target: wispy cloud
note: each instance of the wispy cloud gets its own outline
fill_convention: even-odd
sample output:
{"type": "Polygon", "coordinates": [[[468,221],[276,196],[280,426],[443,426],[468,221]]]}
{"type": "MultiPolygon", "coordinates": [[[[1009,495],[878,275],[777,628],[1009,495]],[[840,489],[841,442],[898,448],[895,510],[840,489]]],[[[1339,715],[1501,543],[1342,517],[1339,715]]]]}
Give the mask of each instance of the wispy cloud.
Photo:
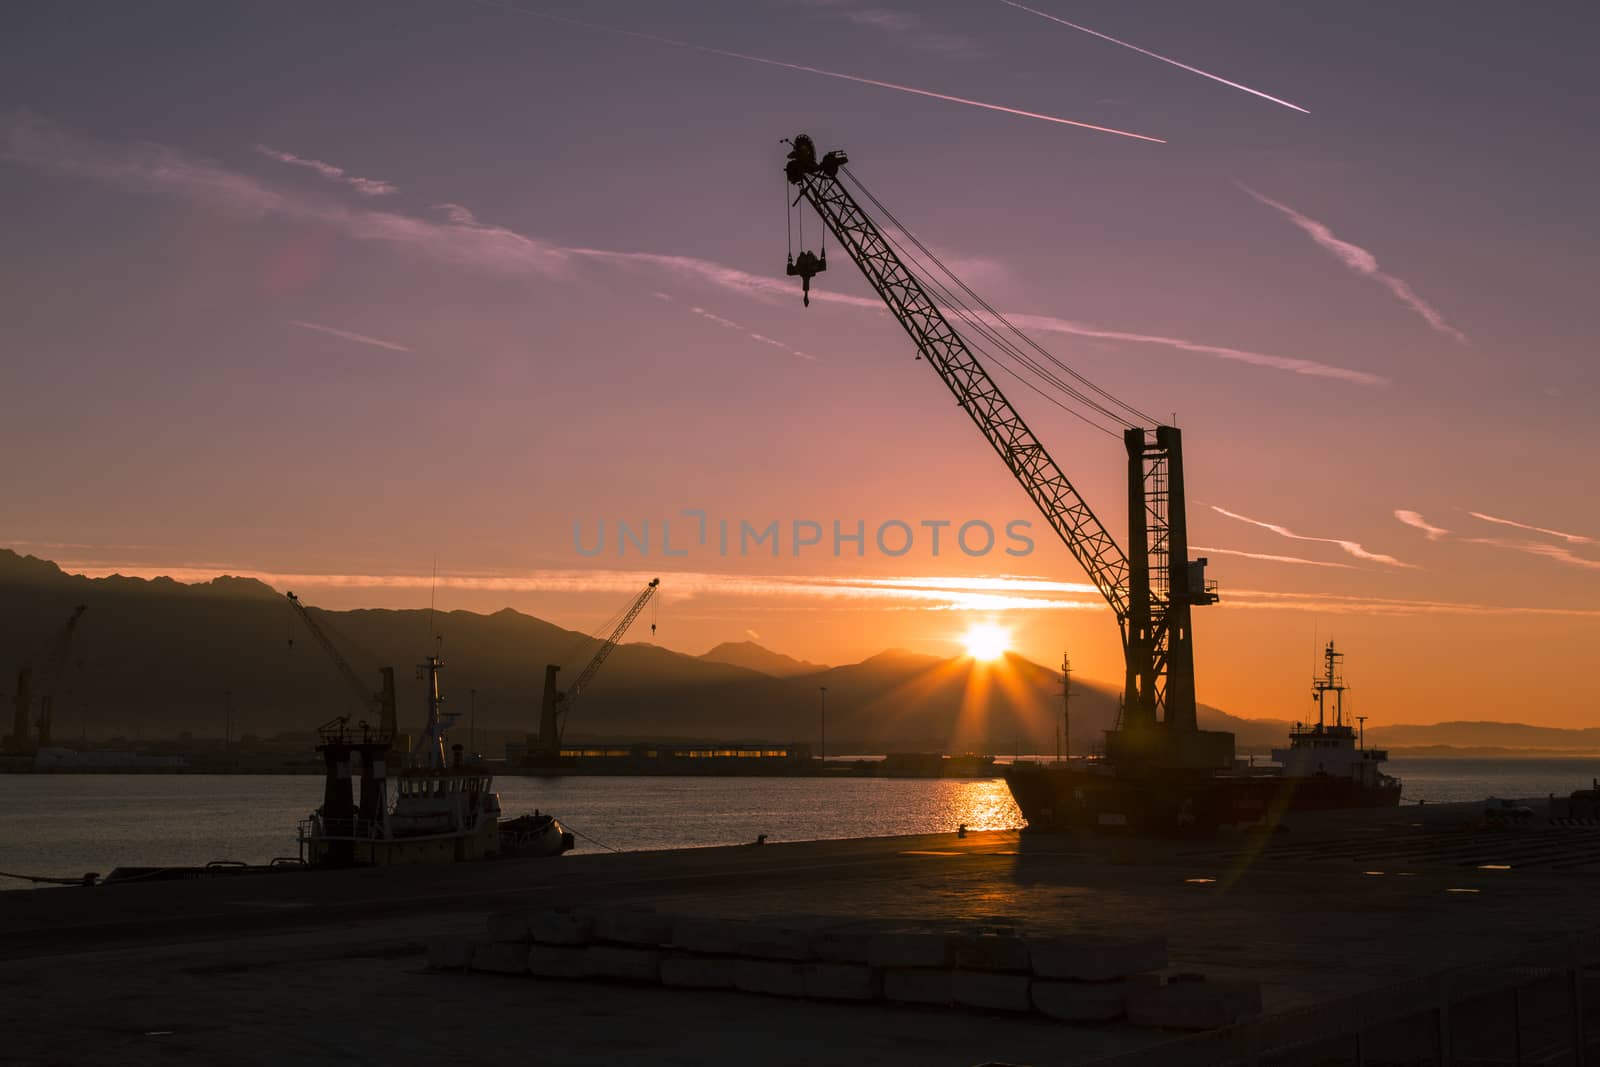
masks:
{"type": "Polygon", "coordinates": [[[674,47],[797,72],[801,72],[1018,117],[1088,130],[1141,141],[1164,144],[1164,139],[1139,133],[954,95],[883,80],[705,45],[660,35],[595,23],[547,12],[521,8],[511,4],[479,0],[485,4],[531,17],[610,34],[651,41],[674,47]]]}
{"type": "MultiPolygon", "coordinates": [[[[681,304],[690,312],[706,320],[724,328],[739,333],[761,344],[767,345],[809,361],[815,361],[815,357],[784,342],[775,339],[748,328],[739,323],[696,305],[681,304]]],[[[667,293],[656,291],[652,295],[661,301],[676,304],[680,303],[667,293]]]]}
{"type": "Polygon", "coordinates": [[[1600,609],[1568,608],[1447,601],[1419,600],[1305,592],[1250,590],[1228,590],[1226,601],[1230,606],[1261,610],[1306,611],[1321,614],[1352,614],[1406,616],[1440,615],[1506,617],[1545,616],[1557,617],[1600,618],[1600,609]]]}
{"type": "Polygon", "coordinates": [[[1356,541],[1299,534],[1282,525],[1251,518],[1211,504],[1211,509],[1221,515],[1265,529],[1278,535],[1292,540],[1332,544],[1337,546],[1349,555],[1362,560],[1403,568],[1415,568],[1414,564],[1406,563],[1391,556],[1370,551],[1356,541]]]}
{"type": "Polygon", "coordinates": [[[398,191],[398,187],[386,181],[364,178],[351,175],[342,168],[320,160],[302,157],[257,143],[253,148],[260,154],[284,164],[309,169],[325,179],[346,185],[365,196],[374,197],[390,195],[398,191]]]}
{"type": "MultiPolygon", "coordinates": [[[[790,279],[759,275],[701,258],[656,253],[562,246],[480,221],[468,208],[451,202],[435,206],[443,221],[388,211],[359,210],[313,194],[282,192],[256,179],[155,144],[120,146],[82,137],[38,117],[18,113],[0,124],[0,157],[36,168],[178,198],[244,217],[274,217],[326,225],[354,239],[380,243],[455,266],[513,277],[545,277],[563,272],[576,259],[669,272],[748,297],[767,300],[794,299],[790,279]]],[[[1008,316],[1020,327],[1040,332],[1160,347],[1285,372],[1364,385],[1383,385],[1388,380],[1370,372],[1169,335],[1105,328],[1056,316],[1017,314],[1008,316]]],[[[884,314],[883,304],[875,299],[819,289],[813,299],[884,314]]]]}
{"type": "Polygon", "coordinates": [[[1600,560],[1588,560],[1569,549],[1563,549],[1562,545],[1554,544],[1543,544],[1537,541],[1523,541],[1511,546],[1521,552],[1525,552],[1529,555],[1541,555],[1545,558],[1589,571],[1600,571],[1600,560]]]}
{"type": "Polygon", "coordinates": [[[1600,539],[1528,524],[1475,511],[1468,511],[1469,515],[1482,521],[1512,527],[1553,537],[1577,545],[1600,545],[1600,539]]]}
{"type": "MultiPolygon", "coordinates": [[[[1540,541],[1511,539],[1499,537],[1463,537],[1458,538],[1462,543],[1497,548],[1555,561],[1565,565],[1585,570],[1600,570],[1600,560],[1579,556],[1569,548],[1540,541]]],[[[1469,515],[1482,521],[1555,538],[1572,545],[1589,546],[1600,545],[1600,539],[1528,524],[1469,510],[1469,515]]],[[[1427,523],[1417,512],[1398,510],[1393,514],[1402,522],[1427,532],[1429,540],[1438,540],[1451,535],[1451,531],[1427,523]]]]}
{"type": "Polygon", "coordinates": [[[832,11],[841,18],[854,24],[881,31],[919,50],[949,54],[980,52],[971,39],[963,35],[931,30],[921,16],[911,11],[875,6],[859,6],[849,0],[811,0],[806,6],[832,11]]]}
{"type": "Polygon", "coordinates": [[[1311,237],[1314,242],[1354,272],[1378,282],[1419,315],[1437,332],[1462,344],[1470,343],[1466,335],[1446,321],[1441,313],[1416,294],[1406,282],[1380,269],[1375,255],[1366,249],[1336,237],[1329,227],[1276,200],[1267,197],[1241,182],[1236,182],[1239,188],[1254,199],[1280,212],[1311,237]]]}
{"type": "Polygon", "coordinates": [[[752,640],[759,641],[761,638],[759,633],[753,629],[746,628],[745,632],[752,640]]]}
{"type": "Polygon", "coordinates": [[[1352,565],[1338,562],[1313,560],[1297,557],[1252,552],[1208,546],[1190,545],[1192,551],[1231,556],[1264,561],[1312,566],[1324,568],[1353,569],[1352,565]]]}
{"type": "Polygon", "coordinates": [[[1000,0],[1009,6],[1074,29],[1206,78],[1302,113],[1309,114],[1308,109],[1198,68],[1081,25],[1012,0],[1000,0]]]}
{"type": "Polygon", "coordinates": [[[62,561],[63,570],[93,578],[117,575],[144,578],[166,577],[185,583],[207,582],[221,575],[255,579],[281,590],[299,588],[331,590],[453,590],[476,593],[611,594],[634,592],[652,577],[662,577],[661,596],[669,600],[715,597],[748,598],[766,607],[792,608],[796,599],[821,607],[975,611],[1032,610],[1109,610],[1092,587],[1078,583],[1054,583],[1036,579],[869,578],[786,575],[756,576],[724,573],[547,569],[505,574],[436,574],[298,573],[211,563],[185,563],[173,565],[128,564],[102,561],[62,561]]]}
{"type": "Polygon", "coordinates": [[[298,320],[289,320],[289,325],[334,336],[353,342],[394,351],[411,353],[412,349],[404,345],[358,333],[320,324],[298,320]]]}
{"type": "Polygon", "coordinates": [[[511,276],[548,275],[562,271],[567,258],[560,248],[501,227],[453,218],[440,222],[389,211],[358,209],[314,193],[280,191],[252,177],[153,143],[119,145],[80,136],[44,119],[25,113],[14,113],[0,122],[0,157],[46,171],[174,197],[247,218],[277,217],[296,222],[325,225],[357,240],[383,244],[458,266],[511,276]]]}
{"type": "Polygon", "coordinates": [[[1429,541],[1436,541],[1450,534],[1448,529],[1435,526],[1427,522],[1420,513],[1412,510],[1397,509],[1392,513],[1400,522],[1425,532],[1429,541]]]}
{"type": "MultiPolygon", "coordinates": [[[[189,583],[210,581],[223,574],[260,580],[279,589],[348,590],[415,590],[421,596],[432,588],[470,592],[621,595],[635,592],[650,578],[660,576],[662,597],[678,600],[719,596],[743,598],[751,602],[744,610],[792,611],[798,599],[814,608],[973,611],[1109,611],[1088,584],[1022,576],[986,577],[905,576],[888,578],[824,577],[798,575],[753,576],[726,573],[548,569],[502,574],[428,574],[292,573],[210,563],[159,566],[62,561],[63,570],[93,578],[120,574],[130,577],[166,577],[189,583]]],[[[1244,609],[1340,614],[1582,617],[1600,619],[1600,610],[1374,597],[1354,595],[1240,588],[1227,590],[1227,604],[1244,609]]]]}
{"type": "Polygon", "coordinates": [[[1049,316],[1021,314],[1007,316],[1018,326],[1042,331],[1107,340],[1153,345],[1306,376],[1333,379],[1364,385],[1385,385],[1389,379],[1372,373],[1300,358],[1279,356],[1167,335],[1106,329],[1075,321],[1049,316]]]}
{"type": "MultiPolygon", "coordinates": [[[[1059,317],[1021,313],[1007,313],[1007,318],[1021,328],[1047,333],[1157,346],[1302,375],[1346,381],[1363,385],[1385,385],[1389,380],[1376,374],[1299,358],[1280,356],[1168,335],[1109,329],[1059,317]]],[[[585,248],[566,248],[567,254],[695,277],[708,284],[755,298],[791,300],[795,298],[794,285],[787,279],[755,274],[696,257],[585,248]]],[[[812,290],[812,300],[883,313],[882,300],[825,290],[812,290]]],[[[960,313],[945,309],[955,320],[964,317],[960,313]]]]}

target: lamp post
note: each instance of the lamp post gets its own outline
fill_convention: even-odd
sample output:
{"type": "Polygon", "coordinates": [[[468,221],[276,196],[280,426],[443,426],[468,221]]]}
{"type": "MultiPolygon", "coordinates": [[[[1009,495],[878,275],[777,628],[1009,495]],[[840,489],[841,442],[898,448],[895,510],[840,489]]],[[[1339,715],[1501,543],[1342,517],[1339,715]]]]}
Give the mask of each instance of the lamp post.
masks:
{"type": "Polygon", "coordinates": [[[826,755],[826,700],[827,686],[819,686],[820,706],[820,752],[822,764],[825,767],[826,755]]]}
{"type": "Polygon", "coordinates": [[[478,755],[475,708],[476,704],[476,689],[472,687],[469,691],[469,703],[470,727],[472,756],[475,761],[478,755]]]}

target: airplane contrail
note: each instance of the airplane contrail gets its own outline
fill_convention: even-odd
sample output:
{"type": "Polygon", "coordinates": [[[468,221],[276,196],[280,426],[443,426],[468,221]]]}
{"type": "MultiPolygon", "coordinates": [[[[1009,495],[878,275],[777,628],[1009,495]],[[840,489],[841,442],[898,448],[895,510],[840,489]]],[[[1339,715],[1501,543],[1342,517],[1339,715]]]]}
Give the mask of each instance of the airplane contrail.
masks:
{"type": "Polygon", "coordinates": [[[628,36],[701,52],[883,88],[997,112],[1095,131],[1138,140],[1162,144],[1167,143],[1164,139],[1138,133],[1042,113],[1034,112],[847,73],[733,51],[634,30],[629,30],[483,0],[477,0],[484,5],[529,16],[602,32],[628,36]]]}
{"type": "Polygon", "coordinates": [[[1293,103],[1208,72],[1092,29],[1012,0],[1000,0],[1007,5],[1091,35],[1212,80],[1305,114],[1310,114],[1309,110],[1293,103]]]}

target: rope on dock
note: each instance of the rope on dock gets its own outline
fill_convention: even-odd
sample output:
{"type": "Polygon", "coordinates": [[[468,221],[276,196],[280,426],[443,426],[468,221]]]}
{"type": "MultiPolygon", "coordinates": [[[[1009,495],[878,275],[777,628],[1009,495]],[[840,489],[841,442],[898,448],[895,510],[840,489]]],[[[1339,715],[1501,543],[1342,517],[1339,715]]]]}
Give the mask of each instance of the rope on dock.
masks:
{"type": "Polygon", "coordinates": [[[620,853],[622,850],[614,848],[578,830],[569,823],[563,820],[561,825],[576,835],[591,843],[609,851],[620,853]]]}

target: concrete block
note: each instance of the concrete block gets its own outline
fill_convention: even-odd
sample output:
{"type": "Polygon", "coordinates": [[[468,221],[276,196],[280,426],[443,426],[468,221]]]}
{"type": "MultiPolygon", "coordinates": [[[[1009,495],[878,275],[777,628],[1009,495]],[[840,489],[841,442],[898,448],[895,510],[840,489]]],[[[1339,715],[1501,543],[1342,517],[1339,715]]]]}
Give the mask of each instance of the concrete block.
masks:
{"type": "Polygon", "coordinates": [[[930,968],[949,967],[953,964],[952,936],[947,933],[903,930],[875,933],[869,940],[868,962],[871,966],[889,968],[930,968]]]}
{"type": "Polygon", "coordinates": [[[474,946],[470,967],[474,971],[509,974],[527,974],[528,951],[525,945],[500,942],[492,942],[474,946]]]}
{"type": "Polygon", "coordinates": [[[646,910],[619,909],[594,912],[592,932],[594,940],[619,944],[643,946],[659,946],[671,943],[674,917],[646,910]]]}
{"type": "Polygon", "coordinates": [[[882,995],[882,972],[861,964],[814,962],[804,965],[804,987],[806,996],[813,999],[867,1001],[880,999],[882,995]]]}
{"type": "Polygon", "coordinates": [[[954,964],[959,969],[971,971],[1008,972],[1026,974],[1031,972],[1031,960],[1028,942],[1014,935],[977,934],[957,936],[954,940],[954,964]]]}
{"type": "Polygon", "coordinates": [[[475,947],[474,941],[458,936],[443,936],[429,939],[426,946],[427,956],[427,969],[432,970],[464,970],[469,966],[475,947]]]}
{"type": "Polygon", "coordinates": [[[590,976],[629,981],[655,983],[660,981],[662,954],[658,949],[607,945],[590,945],[584,950],[586,954],[586,973],[590,976]]]}
{"type": "Polygon", "coordinates": [[[835,963],[868,964],[870,942],[874,929],[866,924],[840,924],[811,931],[810,942],[812,953],[819,960],[835,963]]]}
{"type": "Polygon", "coordinates": [[[1259,983],[1250,981],[1172,980],[1164,984],[1136,983],[1128,987],[1127,1012],[1129,1020],[1138,1025],[1170,1029],[1201,1030],[1220,1028],[1260,1014],[1262,1006],[1259,983]]]}
{"type": "Polygon", "coordinates": [[[734,989],[738,969],[745,961],[684,955],[680,956],[667,956],[661,960],[661,980],[665,986],[680,988],[713,989],[734,989]]]}
{"type": "Polygon", "coordinates": [[[810,932],[800,928],[762,923],[751,923],[743,926],[739,942],[739,953],[746,956],[768,960],[800,961],[809,960],[812,956],[810,932]]]}
{"type": "Polygon", "coordinates": [[[948,970],[893,968],[882,971],[885,999],[896,1002],[940,1005],[947,1006],[953,1003],[952,972],[948,970]]]}
{"type": "Polygon", "coordinates": [[[530,974],[542,977],[574,979],[590,976],[587,949],[580,946],[554,946],[534,944],[529,947],[527,955],[527,969],[530,974]]]}
{"type": "Polygon", "coordinates": [[[802,964],[778,960],[735,960],[734,982],[735,988],[746,992],[795,997],[805,996],[805,969],[802,964]]]}
{"type": "Polygon", "coordinates": [[[738,955],[748,924],[740,921],[700,917],[679,917],[673,924],[671,942],[674,947],[684,951],[709,955],[738,955]]]}
{"type": "Polygon", "coordinates": [[[524,910],[490,914],[487,923],[487,934],[490,941],[506,943],[525,943],[530,940],[529,925],[529,913],[524,910]]]}
{"type": "Polygon", "coordinates": [[[533,942],[548,945],[586,945],[593,939],[593,917],[586,914],[552,911],[535,911],[528,916],[529,934],[533,942]]]}
{"type": "Polygon", "coordinates": [[[1100,982],[1071,982],[1034,979],[1031,988],[1031,997],[1034,1007],[1041,1013],[1056,1020],[1073,1023],[1110,1021],[1121,1018],[1126,1012],[1129,984],[1122,981],[1100,982]]]}
{"type": "Polygon", "coordinates": [[[1168,960],[1166,940],[1160,937],[1130,938],[1101,935],[1082,934],[1030,941],[1029,946],[1032,973],[1038,977],[1084,981],[1106,981],[1166,967],[1168,960]]]}
{"type": "Polygon", "coordinates": [[[1032,1008],[1029,992],[1031,978],[1027,975],[994,973],[977,971],[956,970],[951,973],[951,990],[956,1003],[964,1006],[998,1011],[1029,1012],[1032,1008]]]}

